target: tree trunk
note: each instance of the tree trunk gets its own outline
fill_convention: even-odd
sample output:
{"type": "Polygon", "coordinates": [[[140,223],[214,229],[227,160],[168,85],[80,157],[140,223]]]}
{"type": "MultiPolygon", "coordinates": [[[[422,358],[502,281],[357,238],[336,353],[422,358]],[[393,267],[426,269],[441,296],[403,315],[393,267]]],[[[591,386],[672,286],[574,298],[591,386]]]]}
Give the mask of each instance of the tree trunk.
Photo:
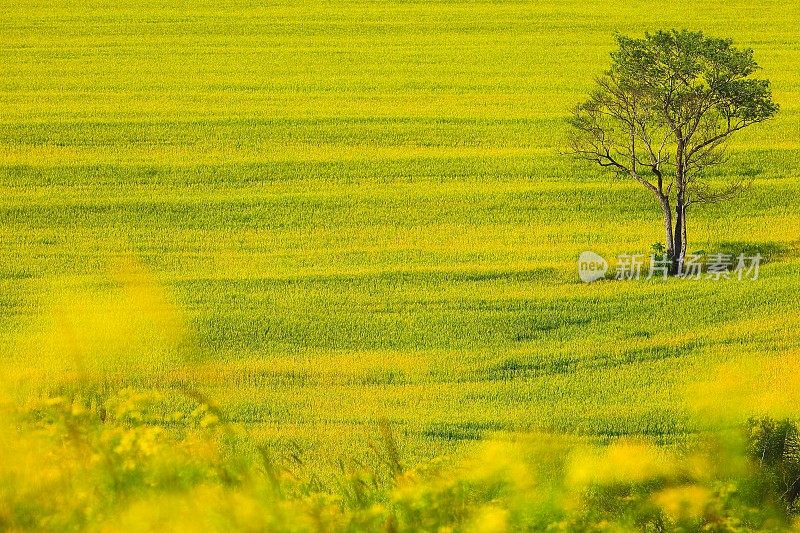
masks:
{"type": "Polygon", "coordinates": [[[676,161],[676,174],[675,178],[676,190],[675,225],[673,236],[673,274],[680,275],[682,269],[686,251],[685,246],[685,181],[684,153],[685,146],[679,131],[678,133],[679,140],[677,144],[676,161]]]}
{"type": "Polygon", "coordinates": [[[687,219],[686,215],[687,207],[685,201],[682,206],[682,248],[681,261],[683,261],[688,251],[687,225],[687,219]]]}
{"type": "Polygon", "coordinates": [[[673,274],[680,275],[685,255],[685,217],[684,201],[681,195],[679,195],[676,202],[675,215],[675,226],[673,234],[673,274]]]}
{"type": "Polygon", "coordinates": [[[674,244],[673,239],[672,216],[672,211],[668,196],[661,196],[660,201],[663,213],[664,220],[665,240],[665,244],[668,257],[674,257],[674,244]]]}

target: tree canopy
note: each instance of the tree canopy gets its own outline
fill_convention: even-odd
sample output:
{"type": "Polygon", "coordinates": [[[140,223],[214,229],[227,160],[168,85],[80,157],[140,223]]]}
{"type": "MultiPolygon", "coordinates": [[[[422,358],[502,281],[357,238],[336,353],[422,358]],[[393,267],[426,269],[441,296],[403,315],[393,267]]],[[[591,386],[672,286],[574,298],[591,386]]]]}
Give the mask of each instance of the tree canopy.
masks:
{"type": "Polygon", "coordinates": [[[700,32],[671,30],[661,31],[638,38],[616,35],[617,48],[611,55],[612,67],[596,80],[596,87],[587,100],[576,107],[569,121],[572,127],[571,148],[574,154],[622,176],[634,179],[655,194],[665,212],[667,246],[671,255],[677,259],[685,254],[686,236],[685,213],[690,204],[717,201],[731,196],[741,188],[741,180],[734,179],[722,187],[713,187],[705,178],[705,170],[724,161],[724,144],[733,133],[773,117],[779,108],[772,98],[769,81],[752,77],[760,69],[753,57],[753,50],[735,48],[731,40],[709,37],[700,32]],[[675,206],[675,225],[672,229],[672,202],[675,206]]]}

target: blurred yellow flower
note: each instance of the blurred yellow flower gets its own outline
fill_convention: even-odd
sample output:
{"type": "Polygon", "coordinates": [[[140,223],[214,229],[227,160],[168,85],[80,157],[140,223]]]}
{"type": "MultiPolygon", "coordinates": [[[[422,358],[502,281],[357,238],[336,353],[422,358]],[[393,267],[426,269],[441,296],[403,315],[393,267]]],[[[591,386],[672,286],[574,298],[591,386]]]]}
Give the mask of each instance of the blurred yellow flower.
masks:
{"type": "Polygon", "coordinates": [[[654,495],[653,498],[654,502],[662,508],[671,519],[676,520],[701,517],[711,497],[711,493],[707,488],[696,485],[685,485],[666,489],[654,495]]]}

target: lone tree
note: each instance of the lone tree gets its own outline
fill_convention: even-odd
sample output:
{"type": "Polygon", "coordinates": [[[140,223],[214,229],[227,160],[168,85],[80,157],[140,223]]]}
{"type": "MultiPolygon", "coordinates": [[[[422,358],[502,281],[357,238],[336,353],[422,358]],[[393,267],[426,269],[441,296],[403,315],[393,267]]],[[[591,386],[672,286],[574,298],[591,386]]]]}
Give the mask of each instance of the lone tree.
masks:
{"type": "Polygon", "coordinates": [[[679,273],[687,250],[686,210],[693,204],[716,202],[733,196],[742,188],[743,182],[736,178],[716,187],[708,180],[705,172],[708,167],[724,162],[724,145],[730,136],[740,130],[773,117],[780,108],[772,99],[769,81],[750,77],[760,68],[753,59],[753,50],[735,48],[730,40],[707,37],[700,32],[670,30],[646,35],[641,39],[616,35],[618,49],[611,54],[612,68],[596,79],[596,87],[587,101],[577,106],[569,120],[571,126],[570,149],[580,158],[597,164],[621,177],[634,180],[653,193],[663,211],[666,251],[672,261],[672,273],[679,273]]]}

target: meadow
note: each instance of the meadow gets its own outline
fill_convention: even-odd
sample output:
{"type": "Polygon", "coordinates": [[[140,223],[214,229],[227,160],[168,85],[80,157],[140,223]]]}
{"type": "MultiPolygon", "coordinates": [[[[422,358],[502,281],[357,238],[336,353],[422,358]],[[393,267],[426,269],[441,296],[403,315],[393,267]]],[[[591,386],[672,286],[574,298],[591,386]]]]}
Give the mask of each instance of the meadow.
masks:
{"type": "MultiPolygon", "coordinates": [[[[552,434],[581,445],[644,439],[665,454],[757,415],[790,416],[797,397],[793,363],[800,352],[800,88],[800,9],[790,1],[558,2],[275,2],[260,6],[242,1],[173,3],[150,0],[74,3],[0,0],[0,342],[6,367],[2,397],[13,406],[85,404],[90,412],[120,396],[158,391],[137,424],[180,434],[185,414],[246,433],[246,440],[276,460],[304,465],[298,476],[323,493],[334,491],[344,463],[371,464],[388,444],[390,469],[467,459],[487,444],[552,434]],[[737,135],[715,181],[744,176],[753,182],[739,199],[691,211],[688,237],[695,250],[761,253],[765,258],[758,281],[662,280],[579,282],[576,261],[584,249],[609,257],[646,252],[663,237],[658,207],[638,185],[612,179],[563,155],[567,115],[609,63],[614,31],[632,35],[672,27],[704,31],[752,48],[782,110],[775,119],[737,135]]],[[[7,487],[0,522],[10,528],[87,527],[125,509],[136,516],[136,502],[111,498],[105,515],[70,515],[54,525],[12,505],[7,487]]],[[[430,524],[407,517],[409,529],[436,529],[430,524]]],[[[488,514],[482,531],[500,528],[488,514]]]]}

